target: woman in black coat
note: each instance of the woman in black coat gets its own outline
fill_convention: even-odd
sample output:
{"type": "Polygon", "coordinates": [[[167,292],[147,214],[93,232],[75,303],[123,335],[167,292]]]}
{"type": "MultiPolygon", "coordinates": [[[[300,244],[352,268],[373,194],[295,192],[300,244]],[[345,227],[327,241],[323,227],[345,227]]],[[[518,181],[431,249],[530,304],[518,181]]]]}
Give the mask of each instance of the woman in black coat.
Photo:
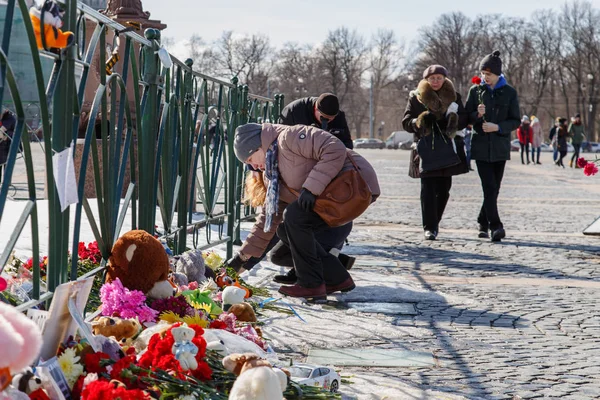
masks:
{"type": "Polygon", "coordinates": [[[13,135],[16,123],[16,119],[13,113],[5,108],[0,116],[0,183],[3,178],[3,168],[7,161],[11,143],[11,139],[13,135]]]}
{"type": "Polygon", "coordinates": [[[420,151],[421,162],[426,161],[428,165],[435,164],[442,167],[426,167],[424,162],[420,167],[411,159],[409,174],[414,178],[421,177],[421,202],[422,218],[425,240],[435,240],[439,230],[439,225],[449,197],[449,193],[452,183],[452,176],[469,172],[464,149],[464,139],[460,136],[456,136],[456,132],[467,127],[468,117],[464,109],[460,94],[455,91],[452,81],[447,78],[447,71],[442,65],[432,65],[425,70],[416,90],[410,93],[402,123],[405,130],[414,134],[415,144],[422,138],[429,143],[432,138],[426,152],[420,151]],[[443,148],[448,150],[447,144],[454,142],[454,152],[443,152],[443,148]],[[436,139],[438,144],[436,153],[436,139]]]}

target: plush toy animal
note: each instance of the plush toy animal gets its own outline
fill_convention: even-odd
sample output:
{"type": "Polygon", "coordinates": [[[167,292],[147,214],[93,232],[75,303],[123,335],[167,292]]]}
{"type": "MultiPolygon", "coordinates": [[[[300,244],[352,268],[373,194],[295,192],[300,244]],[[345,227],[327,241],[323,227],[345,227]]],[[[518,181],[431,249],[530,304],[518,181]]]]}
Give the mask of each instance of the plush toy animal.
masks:
{"type": "Polygon", "coordinates": [[[206,268],[202,252],[198,250],[193,250],[184,253],[179,256],[175,265],[175,272],[182,273],[187,276],[188,282],[195,282],[201,283],[206,280],[206,268]]]}
{"type": "Polygon", "coordinates": [[[277,368],[273,368],[269,362],[252,353],[245,354],[231,354],[223,359],[223,364],[225,368],[238,376],[232,388],[229,396],[229,400],[282,400],[284,392],[287,386],[287,375],[281,370],[277,368]]]}
{"type": "Polygon", "coordinates": [[[30,16],[36,38],[37,45],[39,49],[44,49],[42,38],[43,35],[47,49],[61,49],[71,46],[75,41],[73,32],[65,31],[60,30],[63,25],[62,19],[64,15],[64,11],[60,7],[58,3],[53,0],[46,0],[38,7],[32,7],[30,10],[30,16]],[[42,14],[44,23],[44,32],[41,31],[41,24],[42,14]]]}
{"type": "MultiPolygon", "coordinates": [[[[12,306],[0,301],[0,371],[7,369],[13,374],[19,372],[33,363],[38,356],[42,345],[42,336],[37,324],[18,311],[12,306]]],[[[2,382],[0,382],[0,387],[2,387],[2,382]]]]}
{"type": "Polygon", "coordinates": [[[249,303],[242,302],[237,304],[232,305],[228,310],[228,311],[236,316],[237,321],[248,322],[256,322],[257,318],[253,308],[249,303]]]}
{"type": "Polygon", "coordinates": [[[171,330],[175,342],[172,348],[172,352],[181,365],[182,370],[186,371],[189,370],[194,370],[198,368],[198,364],[195,357],[198,352],[198,348],[192,341],[195,335],[194,329],[190,328],[186,325],[181,325],[183,326],[176,327],[171,330]]]}
{"type": "Polygon", "coordinates": [[[118,342],[134,337],[141,329],[140,323],[135,319],[123,319],[116,317],[100,317],[91,323],[94,336],[95,335],[101,335],[107,337],[114,337],[118,342]]]}
{"type": "Polygon", "coordinates": [[[246,291],[240,287],[234,286],[226,286],[223,291],[222,297],[223,309],[227,312],[231,306],[235,304],[238,304],[243,302],[246,295],[246,291]]]}
{"type": "Polygon", "coordinates": [[[109,260],[106,277],[106,282],[111,282],[119,277],[124,286],[131,290],[139,290],[143,292],[149,297],[157,299],[173,296],[174,289],[168,280],[169,268],[169,260],[164,248],[158,240],[148,233],[142,230],[133,230],[126,233],[117,240],[113,246],[109,260]]]}
{"type": "Polygon", "coordinates": [[[24,371],[14,376],[12,382],[12,386],[16,388],[20,391],[28,395],[30,399],[39,400],[51,400],[47,393],[42,386],[42,380],[34,374],[32,370],[29,368],[24,371]]]}
{"type": "Polygon", "coordinates": [[[229,276],[228,276],[226,272],[225,272],[218,274],[215,282],[219,288],[223,288],[229,286],[234,286],[243,289],[246,293],[244,298],[248,298],[252,296],[252,292],[250,289],[243,286],[236,280],[234,280],[229,276]]]}
{"type": "Polygon", "coordinates": [[[206,347],[208,350],[212,350],[216,352],[223,357],[227,356],[228,351],[227,348],[222,340],[216,340],[214,341],[208,342],[206,347]]]}

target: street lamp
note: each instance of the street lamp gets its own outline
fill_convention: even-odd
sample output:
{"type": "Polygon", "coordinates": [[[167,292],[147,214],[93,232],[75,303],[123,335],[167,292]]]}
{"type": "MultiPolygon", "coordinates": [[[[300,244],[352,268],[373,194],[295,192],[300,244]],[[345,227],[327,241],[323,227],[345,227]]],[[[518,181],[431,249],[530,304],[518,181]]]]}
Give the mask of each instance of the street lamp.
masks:
{"type": "Polygon", "coordinates": [[[594,140],[595,136],[594,137],[594,132],[595,126],[594,128],[593,105],[594,86],[593,82],[594,80],[594,76],[592,73],[588,73],[587,77],[589,82],[588,88],[589,102],[589,114],[587,123],[589,131],[588,136],[588,140],[590,141],[594,140]]]}

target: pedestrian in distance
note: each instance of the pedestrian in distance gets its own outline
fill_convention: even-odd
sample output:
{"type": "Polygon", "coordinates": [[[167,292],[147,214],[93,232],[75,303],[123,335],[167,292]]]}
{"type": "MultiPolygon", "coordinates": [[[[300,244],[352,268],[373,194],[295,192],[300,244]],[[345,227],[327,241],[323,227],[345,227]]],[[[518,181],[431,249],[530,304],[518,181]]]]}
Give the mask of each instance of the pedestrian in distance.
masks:
{"type": "Polygon", "coordinates": [[[530,120],[528,116],[524,115],[521,120],[521,123],[517,130],[517,134],[520,145],[521,160],[522,164],[525,164],[524,155],[526,156],[527,164],[530,164],[529,155],[529,147],[532,142],[533,136],[533,131],[530,124],[530,120]]]}
{"type": "Polygon", "coordinates": [[[557,127],[556,136],[557,149],[559,154],[558,158],[555,164],[564,168],[565,168],[563,160],[567,154],[568,150],[568,141],[569,135],[567,123],[567,118],[562,118],[562,116],[559,120],[559,126],[557,127]]]}
{"type": "Polygon", "coordinates": [[[555,122],[553,126],[550,130],[549,132],[549,136],[550,144],[553,150],[553,161],[556,165],[558,158],[559,151],[558,150],[558,138],[556,134],[559,126],[560,124],[559,119],[560,121],[560,117],[556,117],[555,122]]]}
{"type": "Polygon", "coordinates": [[[506,233],[498,211],[498,198],[506,163],[510,158],[511,142],[511,133],[520,126],[519,102],[516,90],[508,84],[502,72],[502,62],[499,51],[495,51],[482,59],[479,66],[482,76],[481,84],[475,85],[470,88],[465,108],[469,115],[469,122],[472,123],[474,132],[471,143],[472,158],[475,160],[482,187],[484,199],[479,215],[477,219],[480,238],[490,238],[489,231],[493,242],[498,242],[505,237],[506,233]]]}
{"type": "Polygon", "coordinates": [[[575,116],[568,128],[568,133],[571,138],[571,142],[574,148],[574,152],[572,156],[569,164],[571,168],[575,166],[575,168],[579,168],[577,161],[580,155],[581,147],[584,140],[586,139],[585,130],[581,120],[581,116],[578,112],[575,116]]]}
{"type": "Polygon", "coordinates": [[[439,225],[448,201],[452,184],[452,176],[469,172],[463,137],[456,135],[456,132],[466,128],[468,117],[464,109],[460,94],[456,92],[453,83],[448,77],[447,69],[440,65],[431,65],[424,70],[422,79],[415,90],[410,93],[402,123],[405,130],[414,134],[414,141],[417,145],[418,156],[421,164],[414,166],[411,159],[412,177],[421,177],[421,209],[425,240],[436,240],[439,230],[439,225]]]}
{"type": "Polygon", "coordinates": [[[543,131],[540,120],[535,116],[531,116],[531,128],[533,132],[532,143],[532,156],[531,161],[539,165],[541,164],[540,160],[541,146],[543,142],[543,131]]]}
{"type": "MultiPolygon", "coordinates": [[[[252,166],[254,170],[262,171],[266,192],[264,202],[255,224],[236,256],[227,263],[242,273],[244,263],[251,257],[258,257],[262,255],[275,234],[290,248],[297,279],[296,284],[280,287],[279,292],[289,297],[302,297],[308,300],[324,300],[328,294],[350,291],[356,286],[353,279],[337,257],[325,251],[315,238],[316,233],[329,227],[321,215],[314,210],[317,197],[326,190],[340,173],[356,168],[366,183],[370,194],[368,201],[375,201],[380,192],[376,174],[371,165],[361,156],[346,148],[340,140],[327,132],[314,127],[298,125],[292,126],[265,123],[261,124],[250,123],[236,128],[234,140],[234,151],[239,160],[252,166]]],[[[342,203],[340,210],[345,211],[342,203]]]]}

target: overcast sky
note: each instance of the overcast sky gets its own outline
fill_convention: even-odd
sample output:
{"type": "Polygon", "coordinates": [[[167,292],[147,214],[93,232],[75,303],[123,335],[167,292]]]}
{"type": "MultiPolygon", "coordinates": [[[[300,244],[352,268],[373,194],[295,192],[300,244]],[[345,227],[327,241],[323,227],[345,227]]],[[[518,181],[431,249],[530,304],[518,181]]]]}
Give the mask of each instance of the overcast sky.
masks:
{"type": "MultiPolygon", "coordinates": [[[[270,0],[220,0],[214,1],[166,0],[143,0],[144,9],[151,12],[151,19],[159,19],[169,26],[162,36],[171,38],[178,42],[188,39],[194,33],[199,34],[207,43],[218,38],[224,30],[230,30],[242,34],[264,33],[269,37],[272,45],[279,47],[286,42],[292,42],[316,44],[324,40],[330,30],[343,26],[354,29],[369,38],[379,28],[393,29],[399,38],[404,37],[408,43],[416,38],[418,28],[430,24],[443,13],[460,11],[471,17],[481,14],[489,14],[500,13],[511,16],[532,17],[539,8],[551,8],[558,11],[565,4],[565,0],[546,0],[542,1],[522,0],[454,0],[298,0],[294,1],[270,0]]],[[[600,0],[591,0],[594,4],[600,0]]]]}

